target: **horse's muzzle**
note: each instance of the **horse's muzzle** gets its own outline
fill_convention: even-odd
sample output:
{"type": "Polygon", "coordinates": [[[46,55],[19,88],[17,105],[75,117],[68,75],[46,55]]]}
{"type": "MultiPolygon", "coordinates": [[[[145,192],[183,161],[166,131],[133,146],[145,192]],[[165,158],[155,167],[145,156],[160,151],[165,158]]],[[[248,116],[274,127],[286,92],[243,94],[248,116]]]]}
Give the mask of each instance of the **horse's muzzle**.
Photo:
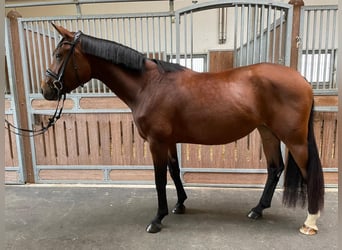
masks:
{"type": "Polygon", "coordinates": [[[56,88],[50,87],[50,85],[44,81],[41,85],[41,92],[45,99],[50,100],[58,100],[59,96],[59,92],[56,88]]]}

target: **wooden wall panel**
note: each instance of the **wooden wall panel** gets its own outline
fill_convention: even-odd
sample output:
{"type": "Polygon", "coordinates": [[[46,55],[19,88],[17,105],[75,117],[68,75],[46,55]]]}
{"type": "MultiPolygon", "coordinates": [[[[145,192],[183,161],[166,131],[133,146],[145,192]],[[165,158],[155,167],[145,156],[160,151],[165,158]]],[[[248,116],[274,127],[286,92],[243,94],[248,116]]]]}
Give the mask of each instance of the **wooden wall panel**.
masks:
{"type": "Polygon", "coordinates": [[[209,72],[219,72],[233,68],[234,56],[234,51],[228,50],[213,50],[209,51],[209,72]]]}
{"type": "MultiPolygon", "coordinates": [[[[5,166],[8,167],[18,166],[18,154],[16,140],[16,136],[8,130],[6,128],[4,132],[5,138],[4,137],[5,149],[5,166]]],[[[9,122],[13,124],[13,115],[5,115],[5,117],[9,122]]]]}
{"type": "MultiPolygon", "coordinates": [[[[37,165],[103,165],[134,166],[153,165],[148,143],[141,139],[133,121],[132,115],[128,113],[80,113],[78,114],[64,114],[54,127],[45,134],[35,138],[37,161],[37,165]]],[[[201,173],[201,168],[232,169],[266,169],[266,162],[259,133],[256,129],[249,135],[235,142],[224,145],[213,146],[182,144],[181,149],[182,166],[185,170],[184,181],[188,183],[217,184],[235,184],[246,181],[246,184],[264,184],[264,174],[222,173],[201,173]],[[186,168],[192,168],[192,172],[187,172],[186,168]],[[197,167],[200,172],[193,172],[197,167]]],[[[316,112],[314,129],[323,167],[328,168],[337,168],[337,122],[336,113],[330,112],[316,112]]],[[[153,171],[139,170],[110,170],[109,179],[113,181],[145,180],[150,181],[153,176],[153,171]]],[[[40,175],[47,180],[55,173],[63,179],[66,172],[48,172],[44,170],[40,175]]],[[[336,182],[337,173],[325,173],[327,184],[336,182]]],[[[38,115],[35,120],[38,129],[42,121],[46,122],[48,117],[38,115]]]]}
{"type": "Polygon", "coordinates": [[[101,170],[76,170],[72,169],[68,170],[50,170],[44,169],[39,171],[39,176],[40,180],[70,180],[68,181],[76,180],[74,181],[81,180],[97,180],[99,181],[103,180],[103,171],[101,170]]]}
{"type": "Polygon", "coordinates": [[[267,177],[266,174],[262,174],[228,173],[193,173],[189,172],[184,174],[184,179],[186,183],[201,184],[225,184],[254,185],[264,185],[267,177]]]}

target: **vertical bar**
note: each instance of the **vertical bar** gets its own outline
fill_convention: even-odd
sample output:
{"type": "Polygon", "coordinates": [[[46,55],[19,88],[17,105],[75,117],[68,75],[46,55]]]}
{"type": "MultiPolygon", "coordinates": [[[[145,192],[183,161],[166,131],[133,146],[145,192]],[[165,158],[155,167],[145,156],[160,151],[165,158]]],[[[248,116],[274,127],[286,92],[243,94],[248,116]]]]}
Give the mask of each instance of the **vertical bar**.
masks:
{"type": "Polygon", "coordinates": [[[250,42],[251,26],[251,4],[248,4],[247,17],[247,36],[246,53],[246,60],[247,60],[246,62],[247,66],[250,62],[249,63],[250,54],[249,50],[250,46],[250,42]]]}
{"type": "Polygon", "coordinates": [[[135,39],[135,46],[138,51],[138,39],[137,24],[137,19],[135,16],[134,21],[134,31],[135,37],[134,35],[135,39]]]}
{"type": "MultiPolygon", "coordinates": [[[[238,57],[237,48],[237,44],[238,28],[238,7],[236,4],[234,7],[234,35],[235,33],[234,38],[234,67],[236,67],[238,66],[237,62],[238,58],[237,55],[238,57]]],[[[241,53],[241,48],[240,50],[240,55],[241,53]]],[[[241,54],[240,56],[242,56],[241,54]]]]}
{"type": "MultiPolygon", "coordinates": [[[[92,85],[92,80],[91,80],[87,83],[86,88],[86,93],[88,93],[89,94],[91,90],[90,89],[91,83],[92,85]]],[[[90,27],[91,23],[90,25],[90,21],[91,20],[87,19],[87,33],[90,34],[90,27]]]]}
{"type": "Polygon", "coordinates": [[[329,24],[330,16],[330,10],[327,10],[326,15],[326,19],[325,30],[326,34],[325,35],[325,43],[324,41],[325,47],[324,51],[325,57],[324,55],[323,70],[323,74],[324,84],[326,80],[329,80],[329,86],[327,87],[331,88],[332,79],[331,79],[329,74],[328,79],[326,79],[327,69],[329,64],[328,59],[328,48],[330,32],[329,24]]]}
{"type": "MultiPolygon", "coordinates": [[[[306,32],[302,32],[306,35],[305,44],[305,59],[304,66],[305,64],[304,73],[303,71],[304,76],[307,76],[308,72],[308,65],[309,43],[309,37],[310,23],[311,11],[307,10],[309,11],[306,11],[306,15],[307,23],[306,28],[306,32]]],[[[308,80],[311,82],[311,79],[308,80]]]]}
{"type": "MultiPolygon", "coordinates": [[[[165,58],[161,58],[161,49],[162,51],[161,44],[161,17],[157,17],[158,23],[158,58],[161,60],[165,58]]],[[[165,30],[164,32],[166,32],[165,30]]]]}
{"type": "Polygon", "coordinates": [[[144,46],[143,39],[144,41],[143,36],[144,38],[143,33],[143,20],[144,19],[140,18],[140,27],[141,33],[140,31],[141,39],[140,37],[141,43],[141,49],[142,53],[144,50],[144,46]]]}
{"type": "Polygon", "coordinates": [[[242,61],[244,57],[243,52],[244,54],[243,42],[244,44],[244,17],[245,13],[244,8],[245,10],[245,5],[241,5],[240,20],[240,55],[239,66],[245,65],[245,63],[247,63],[242,61]]]}
{"type": "Polygon", "coordinates": [[[267,31],[266,36],[266,43],[265,47],[266,51],[266,57],[265,59],[268,63],[270,59],[269,58],[270,37],[271,20],[271,5],[268,5],[267,12],[267,26],[266,33],[267,31]]]}
{"type": "Polygon", "coordinates": [[[131,21],[132,18],[128,18],[128,27],[129,41],[129,46],[132,47],[133,46],[132,37],[132,32],[131,27],[132,29],[131,24],[132,26],[131,21]]]}
{"type": "Polygon", "coordinates": [[[333,88],[337,88],[336,83],[337,82],[333,82],[334,80],[334,72],[335,54],[335,48],[337,48],[336,43],[335,34],[337,21],[337,10],[338,9],[334,10],[333,20],[332,35],[332,47],[331,45],[332,50],[331,54],[330,69],[330,79],[331,83],[330,87],[333,88]]]}
{"type": "Polygon", "coordinates": [[[122,20],[122,25],[123,39],[123,44],[128,45],[127,41],[126,37],[127,39],[126,28],[126,21],[123,17],[122,20]]]}
{"type": "Polygon", "coordinates": [[[259,11],[258,5],[255,5],[254,8],[254,26],[253,37],[254,35],[253,40],[253,53],[252,62],[253,64],[256,63],[256,54],[257,38],[258,34],[257,29],[258,17],[259,12],[258,9],[259,11]]]}
{"type": "Polygon", "coordinates": [[[190,66],[193,71],[193,13],[191,10],[190,21],[190,66]]]}
{"type": "Polygon", "coordinates": [[[169,19],[169,23],[170,33],[169,31],[170,37],[170,42],[171,40],[170,47],[170,57],[173,58],[174,47],[173,44],[173,28],[172,23],[173,23],[172,19],[175,18],[176,24],[176,57],[180,54],[178,53],[177,52],[177,47],[179,50],[179,40],[177,39],[180,39],[179,34],[179,14],[175,15],[177,16],[170,16],[169,19]],[[177,44],[178,42],[178,46],[177,44]]]}
{"type": "MultiPolygon", "coordinates": [[[[315,63],[314,65],[315,59],[315,52],[314,47],[315,49],[315,45],[314,32],[313,34],[311,47],[312,49],[312,57],[311,66],[311,70],[310,75],[311,81],[313,84],[315,80],[314,77],[314,71],[315,63]]],[[[313,26],[315,30],[317,19],[317,10],[314,10],[313,25],[313,26]]],[[[316,80],[316,88],[318,88],[318,85],[316,80]]]]}
{"type": "MultiPolygon", "coordinates": [[[[165,53],[164,57],[165,57],[164,59],[165,61],[168,53],[168,49],[167,40],[168,42],[167,35],[167,18],[165,15],[163,19],[164,27],[164,47],[165,53]]],[[[172,55],[171,58],[169,59],[172,59],[172,55]]],[[[172,41],[171,42],[172,44],[172,41]]]]}
{"type": "Polygon", "coordinates": [[[184,21],[184,59],[185,63],[184,63],[185,65],[183,66],[187,67],[187,13],[184,13],[183,19],[184,21]]]}
{"type": "Polygon", "coordinates": [[[285,45],[284,49],[285,53],[285,60],[284,65],[289,66],[290,66],[291,52],[291,39],[292,35],[293,19],[292,20],[293,14],[293,8],[292,6],[288,9],[287,9],[286,34],[285,45]]]}
{"type": "Polygon", "coordinates": [[[278,10],[279,9],[275,8],[273,10],[273,30],[272,47],[272,58],[271,62],[273,63],[277,63],[275,61],[275,49],[276,39],[277,27],[277,23],[276,14],[278,10]]]}
{"type": "Polygon", "coordinates": [[[262,55],[264,54],[263,51],[263,42],[264,38],[263,40],[264,32],[264,17],[265,7],[263,4],[261,8],[260,23],[260,38],[259,55],[259,62],[262,62],[263,60],[262,55]]]}
{"type": "MultiPolygon", "coordinates": [[[[36,93],[37,91],[37,86],[35,80],[38,80],[39,78],[39,69],[38,62],[39,56],[36,47],[35,34],[34,29],[34,25],[32,21],[31,26],[31,33],[33,53],[34,68],[35,66],[34,72],[35,70],[34,74],[31,79],[33,88],[31,93],[36,93]],[[34,76],[35,74],[35,78],[34,80],[34,76]]],[[[39,41],[38,41],[39,43],[41,42],[39,41]]],[[[32,65],[29,66],[32,67],[32,65]]],[[[29,47],[28,49],[30,49],[29,47]]],[[[38,87],[39,89],[39,86],[38,87]]]]}
{"type": "Polygon", "coordinates": [[[147,17],[146,20],[146,45],[147,51],[146,49],[147,57],[151,56],[150,55],[149,56],[150,52],[149,36],[150,36],[149,31],[149,17],[147,17]]]}
{"type": "MultiPolygon", "coordinates": [[[[282,60],[282,57],[284,56],[284,60],[283,64],[287,65],[286,62],[286,56],[287,55],[283,55],[282,45],[283,46],[282,42],[284,38],[283,25],[284,19],[283,21],[284,14],[284,10],[282,9],[280,9],[280,19],[279,36],[279,46],[278,50],[279,56],[279,62],[283,61],[282,60]]],[[[291,33],[291,31],[287,30],[286,29],[286,34],[291,33]]],[[[285,43],[286,45],[286,42],[285,43]]],[[[285,52],[286,54],[286,51],[285,52]]]]}
{"type": "MultiPolygon", "coordinates": [[[[9,28],[10,23],[8,17],[5,20],[5,46],[6,60],[8,71],[10,94],[14,104],[13,120],[16,126],[19,126],[19,102],[15,100],[18,99],[17,94],[17,88],[14,82],[16,80],[11,77],[15,77],[14,69],[15,67],[14,62],[13,51],[11,51],[12,46],[11,45],[12,41],[11,41],[10,26],[9,28]]],[[[15,135],[15,139],[17,151],[18,165],[18,169],[20,179],[19,182],[21,183],[25,183],[25,167],[24,156],[25,151],[23,143],[23,139],[20,135],[15,135]]]]}
{"type": "MultiPolygon", "coordinates": [[[[28,60],[29,64],[33,63],[33,61],[31,51],[31,42],[30,36],[28,30],[27,23],[25,23],[24,25],[23,23],[23,28],[25,31],[26,38],[27,44],[27,48],[28,60]]],[[[34,91],[34,84],[32,80],[27,81],[30,83],[30,89],[28,93],[30,93],[34,91]]],[[[33,76],[33,72],[32,67],[28,67],[30,72],[29,76],[33,76]]]]}
{"type": "MultiPolygon", "coordinates": [[[[318,35],[318,53],[316,73],[317,83],[319,85],[321,84],[320,82],[321,64],[321,53],[322,39],[322,35],[318,35]]],[[[323,12],[321,9],[319,12],[319,30],[318,34],[322,34],[322,30],[323,16],[322,17],[323,12]]],[[[325,89],[324,79],[323,78],[322,84],[321,88],[325,89]]]]}
{"type": "Polygon", "coordinates": [[[152,24],[152,54],[153,52],[152,58],[155,58],[156,53],[155,46],[155,33],[156,35],[155,30],[155,22],[154,17],[151,18],[152,24]]]}
{"type": "Polygon", "coordinates": [[[41,25],[43,41],[43,46],[44,60],[45,62],[43,66],[42,64],[42,70],[41,68],[42,72],[41,70],[42,74],[42,78],[44,75],[46,66],[49,65],[48,56],[47,44],[46,39],[49,37],[46,35],[45,26],[45,22],[43,21],[42,20],[41,25]]]}
{"type": "MultiPolygon", "coordinates": [[[[96,90],[95,85],[96,84],[95,79],[92,79],[91,82],[91,93],[92,93],[94,94],[96,90]]],[[[91,20],[93,24],[92,34],[95,36],[96,36],[96,23],[94,18],[92,19],[91,20]]]]}

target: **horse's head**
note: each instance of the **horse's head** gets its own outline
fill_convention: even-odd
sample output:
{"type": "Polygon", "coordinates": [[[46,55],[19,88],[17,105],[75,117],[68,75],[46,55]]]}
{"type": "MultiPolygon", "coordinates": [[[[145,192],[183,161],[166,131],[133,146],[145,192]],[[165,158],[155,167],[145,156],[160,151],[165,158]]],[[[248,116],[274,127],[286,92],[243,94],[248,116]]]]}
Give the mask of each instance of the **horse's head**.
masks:
{"type": "Polygon", "coordinates": [[[89,63],[85,55],[81,52],[80,40],[81,32],[71,32],[63,28],[63,27],[52,24],[55,29],[62,35],[62,39],[57,46],[53,54],[53,59],[51,64],[46,71],[46,76],[41,85],[41,90],[44,97],[49,100],[57,100],[64,94],[68,93],[91,79],[91,71],[89,63]]]}

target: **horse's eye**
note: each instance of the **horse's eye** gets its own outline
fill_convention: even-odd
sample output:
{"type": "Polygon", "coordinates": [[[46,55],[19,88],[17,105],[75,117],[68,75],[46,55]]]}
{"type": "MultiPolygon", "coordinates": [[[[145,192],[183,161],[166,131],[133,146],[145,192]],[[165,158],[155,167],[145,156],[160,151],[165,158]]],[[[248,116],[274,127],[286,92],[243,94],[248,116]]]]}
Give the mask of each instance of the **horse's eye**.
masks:
{"type": "Polygon", "coordinates": [[[62,57],[63,56],[59,53],[55,53],[57,54],[55,56],[57,60],[60,60],[62,57]]]}

